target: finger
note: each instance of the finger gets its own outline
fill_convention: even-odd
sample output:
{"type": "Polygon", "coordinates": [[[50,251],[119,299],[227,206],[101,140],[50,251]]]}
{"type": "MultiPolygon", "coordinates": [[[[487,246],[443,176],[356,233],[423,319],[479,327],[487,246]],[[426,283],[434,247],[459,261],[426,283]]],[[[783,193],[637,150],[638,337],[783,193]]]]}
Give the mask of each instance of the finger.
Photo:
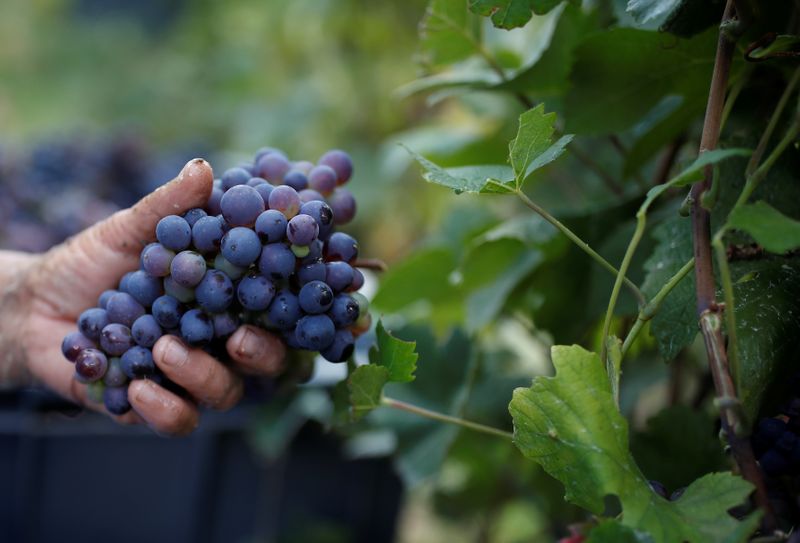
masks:
{"type": "Polygon", "coordinates": [[[128,398],[133,408],[155,432],[162,434],[178,436],[187,435],[199,426],[199,414],[197,408],[190,402],[161,387],[151,380],[143,379],[131,382],[129,386],[128,398]]]}
{"type": "Polygon", "coordinates": [[[228,352],[239,369],[247,374],[272,376],[278,374],[283,370],[286,351],[284,343],[276,336],[252,325],[243,325],[227,340],[226,347],[228,352]]]}
{"type": "Polygon", "coordinates": [[[190,349],[178,338],[169,335],[161,337],[153,347],[153,356],[156,363],[170,380],[181,386],[200,403],[219,410],[225,410],[231,408],[240,400],[243,393],[243,383],[241,378],[219,361],[200,349],[190,349]]]}
{"type": "Polygon", "coordinates": [[[103,290],[116,287],[120,278],[124,273],[137,268],[140,251],[147,242],[155,239],[155,227],[160,219],[171,214],[179,214],[194,207],[204,207],[209,197],[213,183],[213,175],[210,165],[202,159],[195,159],[186,164],[177,177],[141,200],[131,208],[122,210],[56,247],[45,256],[34,280],[47,288],[40,288],[40,295],[60,316],[74,316],[76,306],[84,308],[86,300],[95,300],[103,290]]]}

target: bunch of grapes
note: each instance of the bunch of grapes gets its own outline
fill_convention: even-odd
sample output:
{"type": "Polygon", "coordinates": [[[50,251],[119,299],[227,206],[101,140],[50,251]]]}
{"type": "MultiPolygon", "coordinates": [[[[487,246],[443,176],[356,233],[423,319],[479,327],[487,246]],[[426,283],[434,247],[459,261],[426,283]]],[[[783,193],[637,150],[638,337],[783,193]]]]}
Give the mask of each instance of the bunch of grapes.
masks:
{"type": "Polygon", "coordinates": [[[97,307],[85,310],[78,319],[78,330],[66,336],[61,347],[66,358],[75,364],[75,378],[90,385],[90,393],[116,415],[130,410],[127,394],[128,380],[148,378],[172,387],[153,362],[152,348],[162,334],[177,335],[189,344],[217,353],[241,323],[250,323],[280,334],[290,348],[317,351],[330,362],[345,362],[354,350],[355,337],[370,327],[366,298],[357,292],[365,280],[357,266],[358,244],[354,238],[335,229],[351,221],[356,213],[356,200],[344,186],[352,174],[352,161],[346,153],[335,149],[324,154],[316,165],[308,161],[291,162],[282,151],[266,147],[257,153],[254,161],[228,170],[216,181],[205,209],[191,209],[182,216],[173,215],[162,218],[156,228],[157,242],[147,245],[141,252],[140,269],[124,275],[117,289],[102,292],[97,307]]]}
{"type": "MultiPolygon", "coordinates": [[[[796,525],[800,520],[800,448],[800,397],[795,396],[786,402],[777,416],[762,418],[757,424],[751,439],[753,450],[764,473],[771,500],[778,515],[796,525]]],[[[793,381],[800,382],[796,376],[793,381]]]]}

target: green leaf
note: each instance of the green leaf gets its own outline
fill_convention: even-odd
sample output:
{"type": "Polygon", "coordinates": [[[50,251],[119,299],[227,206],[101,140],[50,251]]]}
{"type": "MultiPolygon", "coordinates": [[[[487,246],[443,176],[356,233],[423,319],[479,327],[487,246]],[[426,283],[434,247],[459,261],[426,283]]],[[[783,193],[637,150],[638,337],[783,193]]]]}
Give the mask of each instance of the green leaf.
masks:
{"type": "Polygon", "coordinates": [[[493,24],[499,28],[510,29],[523,26],[531,19],[533,13],[540,15],[545,14],[560,4],[563,0],[469,0],[469,8],[475,13],[485,16],[490,16],[493,24]]]}
{"type": "Polygon", "coordinates": [[[544,114],[544,103],[536,107],[523,113],[519,119],[519,128],[516,138],[510,142],[509,160],[514,171],[516,190],[520,189],[525,179],[534,171],[557,159],[564,151],[565,147],[572,139],[571,135],[564,136],[552,144],[552,136],[555,130],[554,126],[556,117],[554,113],[544,114]]]}
{"type": "Polygon", "coordinates": [[[645,430],[634,434],[631,443],[631,450],[638,464],[648,479],[659,481],[671,492],[688,485],[694,480],[706,473],[725,469],[726,461],[715,425],[716,421],[704,411],[678,405],[663,410],[648,420],[645,430]]]}
{"type": "Polygon", "coordinates": [[[459,61],[473,54],[476,50],[478,36],[475,18],[465,9],[463,0],[431,0],[428,5],[419,30],[422,62],[431,65],[439,65],[459,61]]]}
{"type": "Polygon", "coordinates": [[[389,381],[389,370],[385,367],[372,364],[367,364],[358,367],[351,374],[348,379],[348,388],[350,392],[351,413],[353,420],[358,420],[366,414],[380,405],[384,385],[389,381]]]}
{"type": "Polygon", "coordinates": [[[699,118],[703,111],[704,105],[695,101],[685,101],[681,96],[668,96],[657,105],[632,131],[636,140],[629,149],[625,159],[623,173],[626,177],[630,177],[640,170],[648,160],[687,130],[695,119],[699,118]]]}
{"type": "Polygon", "coordinates": [[[689,40],[669,37],[657,32],[622,27],[588,36],[576,50],[576,59],[570,79],[571,87],[565,98],[565,117],[567,131],[580,134],[609,134],[629,128],[668,95],[678,95],[683,97],[688,107],[696,103],[704,104],[713,67],[717,31],[709,32],[689,40]]]}
{"type": "Polygon", "coordinates": [[[382,278],[380,288],[371,304],[377,311],[396,312],[407,311],[413,307],[421,317],[425,318],[439,331],[445,330],[463,319],[463,295],[460,288],[451,281],[450,276],[457,268],[456,258],[452,251],[446,248],[433,248],[418,251],[404,261],[392,267],[382,278]]]}
{"type": "Polygon", "coordinates": [[[697,157],[691,164],[670,180],[649,190],[645,201],[641,207],[648,207],[653,201],[670,188],[683,186],[691,184],[703,178],[703,173],[706,166],[713,165],[733,157],[742,157],[752,155],[752,151],[748,149],[736,148],[732,149],[718,149],[704,152],[697,157]]]}
{"type": "Polygon", "coordinates": [[[514,421],[514,442],[524,455],[540,464],[549,474],[559,480],[566,487],[566,499],[596,514],[603,513],[605,495],[615,494],[623,505],[622,523],[626,526],[649,533],[655,543],[682,541],[739,541],[756,527],[757,517],[751,516],[742,524],[727,514],[727,510],[742,503],[753,487],[742,479],[729,473],[709,474],[691,484],[680,499],[670,502],[654,493],[636,464],[628,448],[628,424],[616,408],[604,368],[597,354],[589,352],[578,346],[554,346],[552,350],[552,358],[556,371],[555,377],[537,377],[530,388],[515,390],[509,409],[514,421]]]}
{"type": "Polygon", "coordinates": [[[415,351],[416,342],[403,341],[394,337],[384,329],[383,323],[379,320],[376,328],[377,342],[377,348],[371,352],[371,363],[385,367],[388,371],[388,380],[395,382],[413,382],[418,355],[415,351]]]}
{"type": "MultiPolygon", "coordinates": [[[[651,321],[651,333],[656,339],[659,352],[666,361],[672,361],[683,348],[691,344],[698,332],[698,328],[695,305],[695,279],[693,273],[689,273],[683,280],[678,283],[664,300],[659,310],[651,321]]],[[[652,234],[656,241],[655,249],[645,264],[646,276],[641,289],[650,300],[661,288],[693,255],[690,219],[678,216],[674,216],[655,228],[652,234]]]]}
{"type": "Polygon", "coordinates": [[[800,222],[788,217],[763,201],[759,201],[753,204],[746,204],[735,209],[729,217],[728,222],[729,226],[746,232],[752,236],[754,240],[771,253],[781,254],[800,247],[800,222]]]}
{"type": "Polygon", "coordinates": [[[638,533],[629,527],[625,526],[619,521],[615,519],[605,519],[590,531],[585,543],[645,543],[652,542],[651,538],[644,534],[638,533]]]}
{"type": "Polygon", "coordinates": [[[763,47],[759,47],[751,50],[749,56],[754,59],[767,59],[771,57],[778,56],[783,53],[792,52],[795,57],[800,47],[800,36],[792,35],[779,35],[774,37],[774,41],[763,47]]]}
{"type": "Polygon", "coordinates": [[[507,166],[499,165],[470,166],[445,169],[426,159],[410,149],[406,148],[409,153],[415,158],[424,169],[423,177],[426,181],[444,186],[452,189],[457,193],[469,192],[474,193],[508,193],[514,191],[514,175],[512,169],[507,166]]]}
{"type": "Polygon", "coordinates": [[[731,266],[734,283],[734,294],[740,374],[735,377],[740,399],[752,423],[755,419],[762,401],[767,396],[770,385],[782,386],[780,376],[785,376],[796,367],[797,353],[800,348],[800,322],[797,317],[800,312],[800,267],[794,258],[776,258],[759,261],[745,262],[734,262],[731,266]]]}
{"type": "Polygon", "coordinates": [[[639,23],[646,23],[653,20],[662,21],[666,20],[669,16],[680,4],[682,0],[628,0],[627,9],[639,23]]]}

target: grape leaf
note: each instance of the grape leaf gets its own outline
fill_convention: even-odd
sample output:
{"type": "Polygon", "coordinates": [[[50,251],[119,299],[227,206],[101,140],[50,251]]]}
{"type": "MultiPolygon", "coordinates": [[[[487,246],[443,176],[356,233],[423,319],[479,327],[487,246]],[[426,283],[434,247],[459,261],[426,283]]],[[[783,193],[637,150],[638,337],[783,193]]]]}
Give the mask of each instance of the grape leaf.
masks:
{"type": "Polygon", "coordinates": [[[422,62],[433,65],[445,64],[461,60],[473,54],[476,50],[478,42],[476,22],[474,16],[465,9],[463,0],[431,0],[428,5],[419,30],[422,62]]]}
{"type": "Polygon", "coordinates": [[[499,28],[510,29],[523,26],[530,21],[532,14],[542,15],[547,13],[560,4],[563,0],[469,0],[469,7],[471,11],[480,15],[491,17],[492,23],[499,28]]]}
{"type": "Polygon", "coordinates": [[[517,136],[511,142],[509,148],[509,160],[514,171],[516,190],[520,189],[525,179],[534,171],[557,159],[564,151],[566,146],[572,139],[573,135],[565,135],[552,144],[552,137],[555,130],[554,126],[556,117],[554,113],[544,114],[544,103],[536,107],[527,111],[520,116],[517,136]]]}
{"type": "Polygon", "coordinates": [[[796,367],[796,354],[800,344],[800,322],[797,317],[800,312],[800,265],[792,258],[776,258],[758,261],[732,263],[731,270],[734,281],[734,296],[740,373],[736,377],[737,390],[746,412],[754,421],[762,400],[771,383],[776,382],[776,375],[784,375],[796,367]]]}
{"type": "Polygon", "coordinates": [[[637,22],[642,23],[646,23],[653,20],[660,21],[666,20],[669,16],[680,4],[682,0],[629,0],[627,6],[627,11],[633,15],[637,22]]]}
{"type": "Polygon", "coordinates": [[[348,379],[348,388],[350,393],[351,415],[354,420],[358,420],[366,414],[380,405],[382,396],[383,386],[389,381],[389,370],[385,367],[372,364],[368,364],[357,367],[351,374],[348,379]]]}
{"type": "MultiPolygon", "coordinates": [[[[659,352],[666,361],[671,361],[681,350],[692,342],[698,333],[698,327],[695,306],[695,281],[694,274],[690,273],[677,284],[664,300],[659,310],[651,321],[651,333],[656,339],[659,352]]],[[[641,289],[650,300],[670,278],[693,256],[693,250],[691,232],[691,220],[676,215],[654,229],[652,235],[657,240],[655,249],[645,264],[646,276],[641,289]]]]}
{"type": "Polygon", "coordinates": [[[648,543],[653,542],[651,538],[645,534],[638,533],[629,527],[622,524],[619,520],[613,519],[605,519],[590,531],[585,543],[648,543]]]}
{"type": "Polygon", "coordinates": [[[513,171],[507,166],[497,165],[468,166],[445,169],[426,159],[414,151],[408,150],[425,170],[423,177],[426,181],[444,186],[452,189],[458,194],[465,192],[474,193],[508,193],[514,191],[514,178],[513,171]]]}
{"type": "Polygon", "coordinates": [[[570,78],[571,86],[565,97],[565,114],[566,128],[571,132],[583,134],[608,134],[628,128],[646,114],[667,95],[678,95],[684,98],[686,107],[693,107],[698,103],[704,104],[712,71],[717,32],[708,32],[688,40],[665,36],[657,32],[625,28],[618,28],[591,35],[574,51],[576,59],[570,78]]]}
{"type": "Polygon", "coordinates": [[[415,351],[416,342],[411,341],[407,342],[396,338],[386,331],[381,320],[376,327],[377,347],[370,352],[371,363],[385,367],[388,371],[388,380],[395,382],[408,382],[413,381],[418,355],[415,351]]]}
{"type": "Polygon", "coordinates": [[[779,254],[787,252],[800,246],[800,222],[788,217],[765,202],[759,201],[752,204],[746,204],[735,209],[728,218],[728,225],[746,232],[752,236],[754,240],[770,252],[779,254]]]}
{"type": "Polygon", "coordinates": [[[599,515],[604,509],[604,496],[611,494],[618,496],[623,508],[622,524],[648,533],[655,543],[681,541],[741,541],[757,526],[758,516],[753,514],[741,524],[728,514],[727,510],[743,502],[753,489],[749,483],[729,473],[709,474],[693,482],[678,500],[670,502],[654,493],[636,464],[628,448],[628,425],[615,406],[608,380],[599,356],[578,346],[554,346],[552,350],[552,360],[556,370],[556,377],[537,377],[530,388],[515,390],[509,407],[514,423],[514,442],[526,457],[540,464],[544,470],[564,484],[567,500],[599,515]]]}

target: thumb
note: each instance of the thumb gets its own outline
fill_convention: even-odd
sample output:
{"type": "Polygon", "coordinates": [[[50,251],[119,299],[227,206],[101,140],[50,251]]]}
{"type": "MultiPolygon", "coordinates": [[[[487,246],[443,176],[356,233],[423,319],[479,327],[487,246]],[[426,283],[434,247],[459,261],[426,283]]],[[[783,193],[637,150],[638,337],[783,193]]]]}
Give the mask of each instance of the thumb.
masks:
{"type": "Polygon", "coordinates": [[[132,207],[120,211],[80,233],[47,253],[42,260],[40,283],[51,288],[44,289],[58,295],[52,304],[60,309],[62,314],[69,314],[83,309],[87,300],[95,300],[102,290],[115,287],[123,274],[138,268],[140,251],[145,244],[155,239],[155,229],[159,219],[171,214],[180,214],[194,207],[204,207],[211,193],[213,182],[213,172],[207,161],[197,158],[187,163],[176,178],[145,197],[132,207]]]}

